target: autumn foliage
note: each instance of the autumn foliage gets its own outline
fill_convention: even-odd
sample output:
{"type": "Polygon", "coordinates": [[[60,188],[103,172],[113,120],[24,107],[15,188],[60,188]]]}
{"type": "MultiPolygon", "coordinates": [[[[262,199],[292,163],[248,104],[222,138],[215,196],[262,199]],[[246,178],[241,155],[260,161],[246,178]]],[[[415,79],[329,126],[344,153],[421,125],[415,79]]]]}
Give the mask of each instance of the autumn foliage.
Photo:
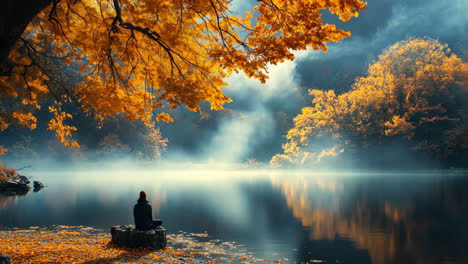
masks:
{"type": "Polygon", "coordinates": [[[118,247],[110,243],[110,235],[100,230],[88,227],[56,226],[47,228],[34,226],[28,229],[0,230],[0,243],[1,253],[11,258],[12,263],[20,263],[24,264],[35,263],[74,263],[78,264],[121,263],[209,263],[285,263],[280,259],[273,260],[259,259],[251,254],[242,250],[240,245],[230,242],[199,241],[199,238],[205,238],[209,235],[205,233],[168,234],[168,241],[169,245],[167,249],[157,251],[147,248],[128,248],[118,247]]]}
{"type": "Polygon", "coordinates": [[[167,110],[183,105],[194,111],[200,111],[199,102],[208,102],[212,109],[221,109],[230,99],[223,94],[222,87],[226,85],[224,78],[237,71],[243,71],[248,76],[265,82],[268,65],[294,59],[293,51],[308,48],[327,50],[326,43],[346,38],[351,34],[321,21],[321,10],[328,10],[344,21],[356,17],[366,4],[360,0],[338,0],[322,1],[310,0],[292,1],[276,0],[258,1],[255,6],[243,13],[235,12],[232,0],[167,0],[163,1],[93,0],[63,0],[55,1],[32,20],[14,49],[10,52],[7,63],[1,66],[0,87],[2,103],[5,107],[0,111],[0,131],[12,124],[17,124],[35,128],[36,119],[33,113],[46,101],[54,102],[50,109],[53,116],[49,123],[49,129],[54,131],[63,144],[76,148],[79,144],[72,137],[75,126],[66,124],[73,119],[72,113],[65,113],[63,105],[72,102],[78,104],[83,112],[99,120],[122,113],[130,120],[140,119],[150,125],[154,120],[173,121],[167,110]]]}
{"type": "Polygon", "coordinates": [[[11,180],[12,177],[17,175],[17,174],[16,170],[8,167],[3,166],[1,162],[0,163],[0,183],[2,182],[6,182],[10,180],[11,180]]]}
{"type": "Polygon", "coordinates": [[[451,52],[447,46],[436,40],[426,38],[420,39],[416,38],[399,42],[388,48],[369,68],[367,76],[358,78],[350,91],[339,95],[332,91],[311,90],[309,94],[313,96],[312,105],[303,108],[302,113],[294,118],[294,126],[286,135],[287,143],[283,145],[284,153],[274,156],[270,164],[275,165],[290,163],[303,165],[316,163],[326,157],[333,157],[349,151],[365,151],[369,146],[383,144],[391,139],[410,142],[411,149],[432,153],[436,158],[443,159],[459,155],[463,150],[463,124],[461,115],[463,86],[459,83],[462,66],[462,60],[451,52]]]}

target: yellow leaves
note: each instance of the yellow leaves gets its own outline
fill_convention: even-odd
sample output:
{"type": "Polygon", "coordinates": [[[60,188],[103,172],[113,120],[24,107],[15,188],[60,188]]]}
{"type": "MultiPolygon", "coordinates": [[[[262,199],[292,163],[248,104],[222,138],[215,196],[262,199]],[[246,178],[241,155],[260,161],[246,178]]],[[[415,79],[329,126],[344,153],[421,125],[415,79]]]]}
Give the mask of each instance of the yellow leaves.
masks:
{"type": "MultiPolygon", "coordinates": [[[[5,147],[0,146],[0,156],[5,154],[7,151],[7,149],[3,148],[5,147]]],[[[0,165],[1,167],[1,162],[0,165]]]]}
{"type": "MultiPolygon", "coordinates": [[[[7,181],[11,180],[13,176],[17,175],[17,171],[14,169],[3,166],[1,162],[0,163],[0,181],[7,181]]],[[[6,149],[1,146],[0,147],[0,156],[6,153],[7,151],[6,149]]]]}
{"type": "Polygon", "coordinates": [[[174,121],[172,117],[169,114],[165,113],[160,113],[156,115],[156,119],[157,121],[172,122],[174,121]]]}
{"type": "Polygon", "coordinates": [[[49,110],[54,116],[49,122],[47,130],[51,130],[56,132],[56,136],[64,146],[68,146],[72,148],[78,148],[80,147],[77,141],[72,139],[72,132],[77,130],[77,128],[73,126],[65,125],[63,122],[67,119],[71,119],[72,115],[59,110],[55,107],[49,106],[49,110]]]}
{"type": "Polygon", "coordinates": [[[407,121],[405,117],[395,116],[393,116],[391,121],[389,121],[385,122],[385,127],[387,128],[385,131],[385,135],[390,136],[401,134],[405,136],[408,139],[412,139],[410,138],[414,135],[413,131],[416,127],[411,124],[411,123],[407,121]]]}
{"type": "Polygon", "coordinates": [[[239,248],[233,243],[226,242],[218,243],[199,241],[189,234],[185,235],[168,234],[168,248],[162,252],[147,248],[125,248],[117,247],[110,243],[110,234],[91,228],[86,228],[62,226],[51,228],[33,228],[21,230],[0,230],[0,246],[3,255],[11,257],[11,262],[25,264],[42,263],[159,263],[257,263],[262,261],[246,253],[239,252],[239,248]],[[177,248],[172,247],[171,245],[177,246],[177,248]]]}
{"type": "Polygon", "coordinates": [[[18,94],[12,81],[9,77],[5,76],[0,76],[0,86],[2,93],[3,94],[7,96],[16,97],[18,96],[18,94]]]}
{"type": "Polygon", "coordinates": [[[9,124],[5,119],[0,116],[0,131],[6,130],[9,126],[9,124]]]}
{"type": "Polygon", "coordinates": [[[11,50],[8,56],[8,59],[11,63],[24,66],[24,65],[28,65],[31,64],[32,60],[23,54],[22,54],[16,50],[11,50]]]}
{"type": "Polygon", "coordinates": [[[100,258],[104,259],[113,257],[117,257],[126,251],[106,247],[107,239],[104,235],[96,235],[84,233],[84,231],[70,231],[64,230],[56,232],[43,230],[34,229],[32,230],[18,230],[8,233],[4,230],[0,235],[0,244],[2,248],[2,253],[11,257],[14,263],[81,263],[95,260],[96,263],[100,258]]]}
{"type": "Polygon", "coordinates": [[[350,91],[337,96],[333,91],[310,90],[309,94],[313,97],[312,106],[304,107],[299,115],[294,118],[294,127],[287,132],[287,143],[283,145],[284,155],[275,155],[270,163],[275,165],[284,161],[292,161],[297,164],[301,164],[308,160],[314,159],[318,162],[325,157],[335,157],[345,150],[340,146],[356,144],[362,147],[370,141],[380,141],[383,137],[398,136],[406,140],[413,139],[418,131],[420,140],[429,142],[434,139],[435,144],[429,143],[431,151],[441,152],[444,147],[438,141],[442,130],[458,126],[456,122],[459,118],[459,112],[452,107],[456,101],[455,95],[459,93],[460,86],[456,85],[462,68],[461,61],[456,55],[448,53],[448,47],[436,40],[424,38],[425,39],[412,39],[396,43],[389,48],[369,67],[368,76],[357,78],[350,91]],[[319,142],[339,142],[333,148],[319,142]],[[432,126],[438,121],[440,126],[432,126]],[[353,142],[349,143],[346,138],[350,138],[353,142]]]}
{"type": "MultiPolygon", "coordinates": [[[[351,35],[333,25],[322,24],[321,11],[327,9],[344,21],[356,16],[367,4],[361,0],[299,1],[260,1],[256,7],[239,14],[232,12],[232,2],[225,0],[214,1],[206,0],[159,1],[148,0],[132,1],[105,1],[83,0],[78,4],[71,0],[58,1],[56,5],[45,8],[26,29],[23,38],[30,44],[18,43],[18,48],[10,52],[9,59],[14,66],[11,77],[0,76],[0,95],[18,97],[26,104],[38,107],[46,100],[59,100],[63,103],[73,97],[78,101],[83,111],[101,121],[107,117],[124,113],[128,120],[139,119],[148,124],[155,119],[159,121],[172,122],[172,118],[165,112],[152,117],[153,112],[168,106],[174,108],[183,105],[194,111],[200,111],[200,102],[208,102],[213,110],[218,110],[232,100],[223,94],[222,88],[228,84],[223,80],[234,72],[242,71],[248,76],[265,82],[268,77],[267,66],[294,59],[293,51],[310,47],[327,51],[327,42],[340,40],[351,35]],[[63,80],[54,80],[71,69],[77,74],[63,80]],[[50,58],[58,58],[60,65],[49,64],[50,58]]],[[[62,124],[72,116],[56,113],[49,123],[49,129],[57,131],[57,136],[65,145],[78,146],[70,137],[75,127],[62,124]]]]}
{"type": "MultiPolygon", "coordinates": [[[[305,1],[281,1],[277,3],[278,8],[272,8],[263,2],[251,11],[246,10],[244,17],[235,16],[230,10],[229,1],[210,1],[206,0],[173,2],[169,1],[157,2],[147,0],[136,2],[126,1],[121,7],[122,25],[112,28],[111,19],[116,16],[114,7],[92,1],[85,1],[80,5],[67,5],[66,1],[59,3],[56,8],[56,20],[68,22],[64,29],[70,43],[66,42],[71,51],[77,50],[86,55],[88,63],[80,65],[79,70],[85,72],[99,72],[104,84],[109,76],[113,76],[112,85],[117,90],[126,84],[119,82],[125,78],[128,85],[134,80],[143,80],[153,87],[167,93],[157,100],[165,100],[174,105],[186,104],[192,109],[196,109],[195,105],[201,101],[208,101],[217,109],[230,99],[223,96],[220,88],[226,84],[221,80],[235,70],[243,70],[248,75],[264,82],[266,78],[265,70],[268,63],[274,64],[294,57],[290,50],[304,49],[308,46],[325,49],[324,42],[336,41],[349,35],[331,25],[322,25],[319,10],[330,8],[342,18],[358,15],[358,11],[363,10],[365,3],[359,0],[317,2],[305,1]],[[111,57],[104,55],[102,51],[113,52],[111,57]],[[109,58],[120,63],[109,65],[109,58]],[[243,40],[240,33],[247,35],[247,39],[243,40]],[[255,27],[250,27],[251,22],[255,22],[255,27]],[[136,26],[144,29],[135,31],[136,26]],[[154,32],[157,40],[151,37],[154,32]]],[[[47,18],[49,9],[39,16],[42,20],[41,27],[56,33],[54,26],[47,18]]],[[[64,39],[60,35],[54,46],[58,55],[67,52],[64,39]]],[[[137,88],[136,84],[131,84],[130,90],[137,88]]]]}
{"type": "Polygon", "coordinates": [[[84,73],[85,73],[89,72],[87,70],[87,68],[89,64],[90,63],[85,63],[81,65],[80,65],[78,69],[80,71],[84,73]]]}
{"type": "Polygon", "coordinates": [[[336,145],[331,148],[327,149],[323,149],[320,153],[317,158],[317,161],[320,162],[322,158],[329,157],[335,157],[339,155],[339,154],[344,152],[344,149],[337,145],[336,145]]]}
{"type": "Polygon", "coordinates": [[[19,125],[21,125],[27,127],[32,130],[36,128],[37,127],[36,122],[37,122],[37,118],[31,113],[18,112],[14,112],[12,115],[12,117],[16,119],[19,125]]]}

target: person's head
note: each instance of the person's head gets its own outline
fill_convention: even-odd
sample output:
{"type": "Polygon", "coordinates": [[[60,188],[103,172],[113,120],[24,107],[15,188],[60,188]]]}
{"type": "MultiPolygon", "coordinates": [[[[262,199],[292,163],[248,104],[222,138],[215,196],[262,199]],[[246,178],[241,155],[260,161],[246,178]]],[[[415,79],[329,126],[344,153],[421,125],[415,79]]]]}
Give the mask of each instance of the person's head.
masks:
{"type": "Polygon", "coordinates": [[[146,193],[143,191],[141,191],[139,195],[139,199],[146,199],[146,193]]]}

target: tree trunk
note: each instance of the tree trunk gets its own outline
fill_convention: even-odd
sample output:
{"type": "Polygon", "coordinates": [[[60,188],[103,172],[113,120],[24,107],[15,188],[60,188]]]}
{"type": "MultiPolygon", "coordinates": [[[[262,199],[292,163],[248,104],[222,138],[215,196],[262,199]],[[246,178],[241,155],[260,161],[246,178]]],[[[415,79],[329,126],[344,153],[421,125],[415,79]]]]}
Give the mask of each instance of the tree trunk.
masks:
{"type": "Polygon", "coordinates": [[[52,0],[2,0],[0,7],[0,65],[2,65],[16,42],[23,33],[26,27],[32,20],[35,16],[47,6],[52,3],[52,0]]]}

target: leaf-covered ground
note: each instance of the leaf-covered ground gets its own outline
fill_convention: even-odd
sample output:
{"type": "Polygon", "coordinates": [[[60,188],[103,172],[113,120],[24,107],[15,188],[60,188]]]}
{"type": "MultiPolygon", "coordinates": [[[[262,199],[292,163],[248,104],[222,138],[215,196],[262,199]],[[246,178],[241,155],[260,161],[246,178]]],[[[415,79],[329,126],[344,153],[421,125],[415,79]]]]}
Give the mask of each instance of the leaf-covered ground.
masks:
{"type": "Polygon", "coordinates": [[[81,263],[85,264],[92,263],[269,263],[284,263],[286,259],[271,260],[257,259],[240,246],[230,242],[223,242],[215,240],[208,240],[207,234],[190,234],[182,232],[168,235],[168,248],[163,251],[155,251],[143,248],[139,249],[121,248],[110,244],[111,236],[102,230],[85,227],[54,226],[45,228],[33,227],[26,229],[0,229],[0,254],[11,257],[12,263],[81,263]]]}

